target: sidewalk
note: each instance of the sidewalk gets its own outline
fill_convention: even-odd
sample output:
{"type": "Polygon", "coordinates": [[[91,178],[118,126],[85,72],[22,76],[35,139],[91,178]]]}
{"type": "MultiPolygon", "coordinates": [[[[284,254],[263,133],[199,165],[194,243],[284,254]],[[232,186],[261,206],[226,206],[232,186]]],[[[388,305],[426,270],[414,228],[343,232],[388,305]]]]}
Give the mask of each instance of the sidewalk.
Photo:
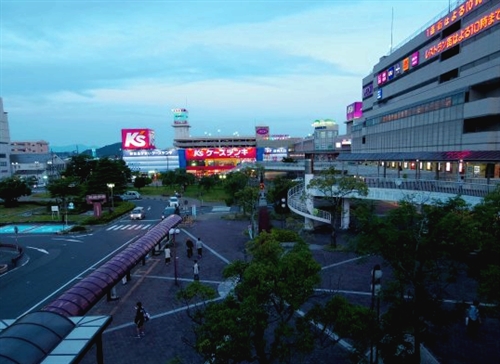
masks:
{"type": "MultiPolygon", "coordinates": [[[[120,300],[108,302],[104,299],[90,311],[88,315],[113,315],[113,321],[103,337],[105,363],[141,364],[178,362],[183,364],[203,362],[191,347],[194,342],[193,325],[187,314],[187,310],[183,303],[176,299],[176,294],[180,289],[193,281],[192,267],[194,259],[187,259],[184,242],[187,237],[195,238],[200,237],[205,243],[203,256],[199,261],[201,282],[221,292],[227,292],[228,284],[222,277],[222,270],[228,263],[237,259],[245,260],[244,246],[247,241],[245,233],[249,221],[234,221],[220,219],[221,214],[206,214],[189,227],[181,229],[181,233],[176,238],[178,255],[177,266],[179,287],[174,284],[174,264],[165,267],[163,255],[151,256],[144,266],[140,265],[132,272],[132,280],[125,285],[118,284],[117,289],[120,300]],[[134,338],[135,328],[133,321],[136,301],[141,301],[153,318],[146,324],[146,336],[141,339],[134,338]]],[[[333,252],[323,249],[329,242],[329,233],[317,233],[307,236],[315,258],[323,268],[321,272],[322,282],[319,288],[328,291],[342,291],[351,302],[369,306],[370,301],[368,277],[374,264],[383,263],[376,257],[369,257],[362,260],[352,254],[338,251],[333,252]]],[[[483,326],[484,331],[495,335],[483,344],[480,340],[471,347],[460,334],[454,336],[451,351],[445,346],[451,343],[444,338],[433,351],[438,361],[427,351],[422,351],[422,363],[434,364],[439,363],[480,363],[484,364],[496,363],[500,353],[498,341],[499,335],[494,330],[483,326]]],[[[293,364],[349,363],[348,353],[338,345],[322,350],[318,350],[305,359],[297,361],[293,364]]],[[[95,347],[86,356],[82,363],[91,364],[95,362],[95,347]]],[[[488,321],[485,326],[498,328],[498,322],[488,321]]],[[[385,279],[389,279],[390,274],[387,267],[383,267],[385,279]]]]}

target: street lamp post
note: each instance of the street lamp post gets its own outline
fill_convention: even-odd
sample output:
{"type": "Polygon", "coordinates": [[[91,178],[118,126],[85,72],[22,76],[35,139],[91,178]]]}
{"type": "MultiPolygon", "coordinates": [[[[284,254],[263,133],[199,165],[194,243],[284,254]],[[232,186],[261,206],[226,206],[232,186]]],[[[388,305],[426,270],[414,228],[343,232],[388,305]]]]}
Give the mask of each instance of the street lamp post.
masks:
{"type": "MultiPolygon", "coordinates": [[[[376,318],[377,324],[379,324],[380,308],[380,296],[382,272],[380,265],[376,264],[373,268],[371,272],[371,310],[373,311],[375,308],[376,303],[376,318]]],[[[372,343],[370,350],[370,363],[378,363],[378,343],[373,344],[373,338],[372,343]],[[373,357],[375,353],[375,358],[373,357]]]]}
{"type": "Polygon", "coordinates": [[[172,238],[173,248],[174,269],[174,277],[175,285],[179,286],[178,285],[178,279],[177,262],[178,256],[177,258],[176,247],[176,235],[180,233],[180,231],[181,230],[172,228],[172,229],[169,230],[169,236],[173,237],[172,238]]]}
{"type": "Polygon", "coordinates": [[[282,220],[282,229],[284,228],[285,220],[285,213],[286,203],[286,199],[284,198],[282,198],[281,201],[282,220]]]}
{"type": "Polygon", "coordinates": [[[109,183],[108,182],[107,187],[110,188],[110,193],[111,205],[112,211],[114,208],[114,202],[113,193],[113,189],[115,186],[115,184],[113,183],[109,183]]]}

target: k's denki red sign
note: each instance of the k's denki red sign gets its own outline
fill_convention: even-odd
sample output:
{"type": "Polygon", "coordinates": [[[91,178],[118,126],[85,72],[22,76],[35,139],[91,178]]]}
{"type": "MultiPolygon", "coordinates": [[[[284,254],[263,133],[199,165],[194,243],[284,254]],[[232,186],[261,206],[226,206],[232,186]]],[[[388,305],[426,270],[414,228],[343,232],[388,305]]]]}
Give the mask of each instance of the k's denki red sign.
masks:
{"type": "Polygon", "coordinates": [[[251,147],[247,148],[210,148],[190,149],[186,149],[186,160],[201,160],[209,158],[256,158],[256,148],[251,147]]]}
{"type": "Polygon", "coordinates": [[[122,150],[145,149],[155,149],[154,131],[150,129],[122,129],[122,150]]]}

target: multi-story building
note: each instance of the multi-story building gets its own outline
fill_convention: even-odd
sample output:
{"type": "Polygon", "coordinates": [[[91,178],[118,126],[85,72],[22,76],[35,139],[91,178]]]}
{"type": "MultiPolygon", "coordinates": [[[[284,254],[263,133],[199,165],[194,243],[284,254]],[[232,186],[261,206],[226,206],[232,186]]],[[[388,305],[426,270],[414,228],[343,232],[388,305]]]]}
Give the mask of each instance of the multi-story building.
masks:
{"type": "Polygon", "coordinates": [[[380,59],[368,76],[363,79],[363,116],[352,123],[352,155],[340,157],[346,160],[366,160],[379,161],[400,168],[426,169],[435,171],[437,176],[444,174],[461,175],[467,178],[480,177],[500,177],[500,0],[460,0],[454,9],[447,11],[406,43],[380,59]]]}
{"type": "Polygon", "coordinates": [[[10,161],[11,175],[17,178],[30,179],[38,184],[47,183],[55,179],[59,178],[61,173],[66,169],[66,161],[65,161],[57,155],[53,153],[21,153],[17,154],[11,154],[10,161]]]}
{"type": "Polygon", "coordinates": [[[11,141],[11,154],[26,154],[30,153],[35,154],[45,153],[49,153],[49,143],[43,140],[36,141],[11,141]]]}
{"type": "Polygon", "coordinates": [[[10,138],[8,118],[8,114],[4,111],[3,106],[3,101],[0,97],[0,179],[10,176],[10,161],[10,138]]]}

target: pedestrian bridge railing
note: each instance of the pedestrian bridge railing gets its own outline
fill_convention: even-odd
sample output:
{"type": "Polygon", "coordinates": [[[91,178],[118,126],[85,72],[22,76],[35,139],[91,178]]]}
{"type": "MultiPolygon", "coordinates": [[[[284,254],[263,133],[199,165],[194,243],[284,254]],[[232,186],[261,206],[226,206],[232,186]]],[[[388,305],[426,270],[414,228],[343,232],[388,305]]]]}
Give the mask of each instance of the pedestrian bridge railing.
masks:
{"type": "Polygon", "coordinates": [[[455,195],[459,195],[479,197],[484,197],[495,190],[499,185],[495,183],[487,184],[466,182],[460,181],[456,182],[439,180],[426,180],[414,179],[392,178],[360,177],[366,183],[369,188],[380,188],[402,190],[435,192],[455,195]]]}
{"type": "Polygon", "coordinates": [[[331,223],[331,215],[329,212],[319,209],[315,208],[311,205],[311,211],[309,211],[306,201],[308,197],[305,193],[305,186],[303,183],[295,186],[291,188],[288,192],[288,196],[287,200],[288,206],[291,211],[300,215],[320,222],[327,223],[331,223]]]}
{"type": "MultiPolygon", "coordinates": [[[[475,205],[482,202],[483,198],[490,193],[496,190],[500,185],[496,184],[473,183],[460,181],[456,182],[437,180],[426,180],[395,178],[359,177],[367,184],[369,191],[368,196],[356,196],[356,192],[346,197],[398,202],[405,198],[409,198],[419,204],[432,204],[438,201],[444,201],[459,195],[470,205],[475,205]]],[[[330,223],[331,219],[331,214],[326,211],[313,207],[313,201],[309,204],[306,202],[312,197],[321,197],[321,194],[316,190],[311,189],[307,191],[304,182],[291,188],[288,193],[288,206],[293,212],[316,221],[326,223],[330,223]]]]}

